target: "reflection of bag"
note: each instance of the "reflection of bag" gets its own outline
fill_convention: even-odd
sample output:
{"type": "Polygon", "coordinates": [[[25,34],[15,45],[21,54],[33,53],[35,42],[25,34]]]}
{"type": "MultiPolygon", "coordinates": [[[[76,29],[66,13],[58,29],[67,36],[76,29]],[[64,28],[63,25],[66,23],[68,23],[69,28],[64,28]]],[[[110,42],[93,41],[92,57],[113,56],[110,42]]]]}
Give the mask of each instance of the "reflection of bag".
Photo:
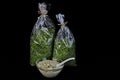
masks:
{"type": "MultiPolygon", "coordinates": [[[[73,35],[67,26],[66,25],[65,27],[66,23],[64,23],[64,18],[63,20],[64,15],[59,14],[57,15],[56,16],[56,17],[60,23],[61,26],[57,34],[54,45],[53,58],[56,59],[60,62],[66,59],[73,57],[75,57],[75,40],[73,35]]],[[[76,66],[75,60],[73,61],[69,61],[66,65],[72,66],[76,66]]]]}
{"type": "Polygon", "coordinates": [[[46,8],[47,7],[45,3],[41,3],[41,5],[39,2],[39,7],[41,15],[39,16],[37,21],[35,25],[34,26],[31,36],[30,41],[30,63],[33,67],[35,65],[36,61],[36,60],[40,59],[38,60],[42,60],[44,58],[50,59],[52,55],[52,48],[53,38],[55,30],[54,24],[53,23],[49,17],[48,17],[46,8]]]}

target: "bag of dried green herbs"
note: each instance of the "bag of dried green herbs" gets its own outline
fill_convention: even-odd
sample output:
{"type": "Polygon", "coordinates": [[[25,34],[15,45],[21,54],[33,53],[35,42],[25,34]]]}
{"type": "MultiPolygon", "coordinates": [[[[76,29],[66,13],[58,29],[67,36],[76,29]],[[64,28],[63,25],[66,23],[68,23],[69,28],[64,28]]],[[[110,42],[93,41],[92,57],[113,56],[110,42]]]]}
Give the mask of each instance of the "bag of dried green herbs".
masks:
{"type": "MultiPolygon", "coordinates": [[[[56,17],[59,23],[60,22],[59,26],[60,24],[60,29],[59,29],[55,39],[54,46],[53,55],[53,59],[55,59],[60,62],[64,61],[66,59],[73,57],[75,57],[75,39],[72,33],[68,27],[66,26],[67,22],[64,22],[64,15],[63,14],[60,14],[56,15],[56,17]]],[[[67,66],[76,66],[76,61],[74,60],[72,61],[70,61],[65,64],[67,66]]]]}
{"type": "Polygon", "coordinates": [[[46,3],[39,3],[38,5],[40,12],[39,10],[40,16],[39,15],[38,19],[33,28],[32,33],[30,39],[30,62],[31,66],[35,66],[35,64],[37,60],[50,59],[52,56],[52,49],[53,39],[55,31],[55,27],[54,24],[47,14],[48,10],[47,12],[47,7],[46,3]]]}

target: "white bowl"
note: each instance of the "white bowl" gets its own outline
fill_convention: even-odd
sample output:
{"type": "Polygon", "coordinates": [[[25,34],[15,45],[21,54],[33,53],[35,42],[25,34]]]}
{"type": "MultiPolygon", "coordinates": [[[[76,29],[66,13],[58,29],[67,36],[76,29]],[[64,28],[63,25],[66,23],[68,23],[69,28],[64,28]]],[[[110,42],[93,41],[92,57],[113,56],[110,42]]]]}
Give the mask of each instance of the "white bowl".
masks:
{"type": "Polygon", "coordinates": [[[44,77],[53,78],[51,77],[56,77],[62,70],[64,66],[64,65],[57,67],[54,66],[60,62],[58,62],[53,60],[45,60],[43,61],[38,61],[37,60],[36,65],[38,69],[44,77]],[[48,64],[46,64],[47,61],[48,64]],[[55,65],[53,64],[54,62],[55,64],[55,65]]]}

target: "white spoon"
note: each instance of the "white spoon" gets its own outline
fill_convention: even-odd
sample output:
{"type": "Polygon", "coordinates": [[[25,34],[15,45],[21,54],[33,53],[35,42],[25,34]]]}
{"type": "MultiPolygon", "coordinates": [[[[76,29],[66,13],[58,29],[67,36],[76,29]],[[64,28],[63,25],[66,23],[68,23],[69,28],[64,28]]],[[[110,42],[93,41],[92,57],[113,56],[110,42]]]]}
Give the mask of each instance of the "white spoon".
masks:
{"type": "Polygon", "coordinates": [[[69,58],[56,65],[56,67],[58,67],[71,60],[75,60],[75,58],[73,57],[71,58],[69,58]]]}

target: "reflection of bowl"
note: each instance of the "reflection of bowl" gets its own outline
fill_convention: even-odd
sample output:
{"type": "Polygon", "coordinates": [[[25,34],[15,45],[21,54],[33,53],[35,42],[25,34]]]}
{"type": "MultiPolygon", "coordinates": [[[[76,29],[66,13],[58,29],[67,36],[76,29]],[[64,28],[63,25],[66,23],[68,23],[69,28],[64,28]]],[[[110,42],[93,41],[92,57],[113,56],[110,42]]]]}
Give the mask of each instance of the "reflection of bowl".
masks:
{"type": "Polygon", "coordinates": [[[60,63],[59,62],[52,60],[45,60],[43,61],[38,61],[37,60],[36,65],[38,69],[41,73],[42,75],[49,78],[56,77],[62,70],[64,66],[65,65],[59,66],[61,67],[56,67],[56,64],[60,63]]]}

